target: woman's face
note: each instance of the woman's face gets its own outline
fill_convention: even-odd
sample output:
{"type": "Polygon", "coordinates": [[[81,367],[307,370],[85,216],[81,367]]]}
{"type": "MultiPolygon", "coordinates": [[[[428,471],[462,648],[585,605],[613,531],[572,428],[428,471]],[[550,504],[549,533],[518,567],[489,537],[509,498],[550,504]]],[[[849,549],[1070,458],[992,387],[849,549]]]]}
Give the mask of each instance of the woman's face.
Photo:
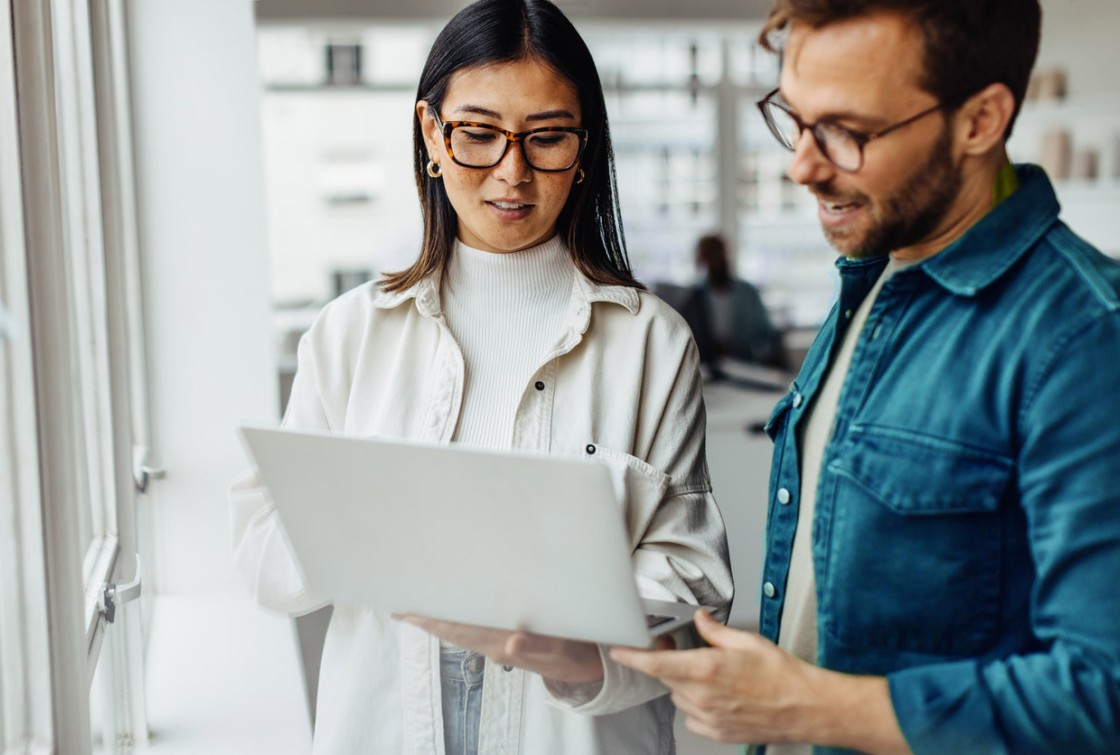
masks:
{"type": "Polygon", "coordinates": [[[416,106],[430,158],[441,167],[443,177],[435,179],[425,176],[425,180],[442,180],[458,219],[458,237],[464,244],[482,250],[502,253],[519,251],[544,242],[555,234],[557,219],[571,191],[578,165],[561,172],[543,172],[529,167],[518,144],[512,143],[499,163],[489,168],[469,168],[456,164],[447,153],[444,137],[436,122],[435,114],[443,121],[469,121],[493,125],[514,133],[542,127],[582,127],[579,97],[574,85],[547,66],[530,58],[516,61],[461,69],[452,76],[440,113],[434,113],[422,99],[416,106]]]}

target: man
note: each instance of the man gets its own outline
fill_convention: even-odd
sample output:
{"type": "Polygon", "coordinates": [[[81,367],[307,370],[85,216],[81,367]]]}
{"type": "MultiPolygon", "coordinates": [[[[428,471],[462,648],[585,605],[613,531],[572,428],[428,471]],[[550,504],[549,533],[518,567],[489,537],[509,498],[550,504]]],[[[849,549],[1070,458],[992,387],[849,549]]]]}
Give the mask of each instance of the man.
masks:
{"type": "Polygon", "coordinates": [[[1057,219],[1059,208],[1047,177],[1036,166],[1010,166],[1005,148],[1036,54],[1041,17],[1037,0],[778,0],[763,38],[783,32],[780,89],[759,104],[773,132],[794,153],[788,174],[819,198],[819,222],[840,254],[841,294],[789,393],[776,407],[767,429],[775,441],[759,636],[723,627],[700,612],[696,624],[712,647],[682,652],[615,650],[616,659],[664,680],[693,732],[724,741],[768,743],[767,755],[836,748],[878,753],[1120,753],[1120,602],[1113,596],[1120,569],[1120,267],[1081,241],[1057,219]]]}

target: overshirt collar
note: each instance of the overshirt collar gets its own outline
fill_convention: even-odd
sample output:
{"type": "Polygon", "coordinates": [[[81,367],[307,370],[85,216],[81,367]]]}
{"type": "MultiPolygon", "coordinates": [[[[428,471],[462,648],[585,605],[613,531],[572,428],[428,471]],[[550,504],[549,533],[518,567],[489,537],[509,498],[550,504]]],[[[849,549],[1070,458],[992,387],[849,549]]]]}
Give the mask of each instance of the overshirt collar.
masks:
{"type": "MultiPolygon", "coordinates": [[[[617,304],[625,308],[632,314],[637,314],[639,307],[639,297],[636,288],[626,286],[598,284],[585,276],[576,268],[572,295],[574,316],[581,321],[579,331],[585,332],[590,319],[591,304],[602,302],[617,304]]],[[[388,292],[378,289],[374,299],[374,306],[384,309],[394,308],[411,299],[415,299],[417,310],[425,316],[434,317],[441,313],[440,289],[443,271],[438,270],[409,288],[394,292],[388,292]]]]}
{"type": "Polygon", "coordinates": [[[439,291],[442,278],[442,270],[436,270],[430,275],[408,288],[390,292],[376,287],[373,303],[375,307],[383,309],[392,309],[410,300],[415,299],[418,311],[425,316],[434,317],[440,313],[441,307],[439,291]]]}
{"type": "Polygon", "coordinates": [[[589,279],[577,269],[576,274],[576,290],[580,292],[588,304],[599,302],[604,302],[616,304],[625,308],[632,314],[636,314],[639,309],[638,289],[628,286],[600,284],[589,279]]]}

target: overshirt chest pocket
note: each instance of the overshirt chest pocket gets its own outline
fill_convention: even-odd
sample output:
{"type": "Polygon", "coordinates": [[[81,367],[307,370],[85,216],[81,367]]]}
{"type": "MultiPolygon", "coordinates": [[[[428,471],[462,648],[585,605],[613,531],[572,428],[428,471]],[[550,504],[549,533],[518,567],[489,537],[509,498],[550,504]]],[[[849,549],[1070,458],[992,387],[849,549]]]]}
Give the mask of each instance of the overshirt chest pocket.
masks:
{"type": "Polygon", "coordinates": [[[623,510],[629,540],[632,548],[636,547],[665,495],[670,483],[670,476],[634,455],[589,443],[583,451],[588,460],[602,462],[608,469],[616,498],[623,510]]]}
{"type": "Polygon", "coordinates": [[[945,440],[903,430],[856,426],[839,442],[821,482],[824,498],[835,502],[830,522],[821,615],[825,629],[845,643],[859,647],[909,651],[943,657],[980,655],[991,647],[998,633],[1003,532],[1001,504],[1012,477],[1012,462],[1008,458],[945,440]]]}

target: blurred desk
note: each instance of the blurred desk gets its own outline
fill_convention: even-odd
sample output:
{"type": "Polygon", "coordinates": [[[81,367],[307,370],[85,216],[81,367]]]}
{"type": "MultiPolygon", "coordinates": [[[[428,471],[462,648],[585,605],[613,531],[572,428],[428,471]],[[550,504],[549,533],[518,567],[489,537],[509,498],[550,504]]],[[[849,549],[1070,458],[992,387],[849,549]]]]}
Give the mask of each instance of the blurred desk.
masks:
{"type": "Polygon", "coordinates": [[[727,528],[736,593],[729,624],[742,628],[757,628],[759,614],[759,596],[762,567],[772,444],[765,433],[750,430],[765,423],[773,407],[787,389],[748,389],[730,380],[704,384],[704,395],[707,412],[707,455],[715,498],[720,506],[727,528]]]}

